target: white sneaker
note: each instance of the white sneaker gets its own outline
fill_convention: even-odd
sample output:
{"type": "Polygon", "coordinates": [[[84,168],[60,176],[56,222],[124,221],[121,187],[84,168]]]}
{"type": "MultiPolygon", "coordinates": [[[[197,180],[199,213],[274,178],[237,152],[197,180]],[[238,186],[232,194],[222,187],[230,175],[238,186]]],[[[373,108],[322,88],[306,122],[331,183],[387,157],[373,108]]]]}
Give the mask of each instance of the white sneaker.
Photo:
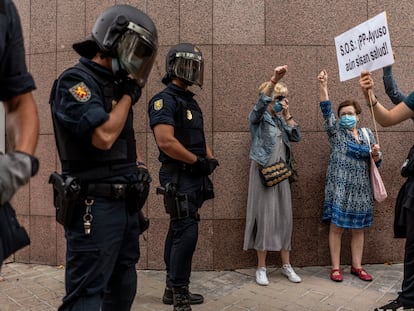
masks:
{"type": "Polygon", "coordinates": [[[256,270],[256,282],[257,284],[265,286],[269,284],[269,282],[266,273],[266,269],[265,267],[261,267],[256,270]]]}
{"type": "Polygon", "coordinates": [[[295,272],[293,268],[292,268],[290,264],[284,264],[281,269],[282,274],[286,276],[287,277],[289,281],[296,283],[300,283],[302,280],[295,272]]]}

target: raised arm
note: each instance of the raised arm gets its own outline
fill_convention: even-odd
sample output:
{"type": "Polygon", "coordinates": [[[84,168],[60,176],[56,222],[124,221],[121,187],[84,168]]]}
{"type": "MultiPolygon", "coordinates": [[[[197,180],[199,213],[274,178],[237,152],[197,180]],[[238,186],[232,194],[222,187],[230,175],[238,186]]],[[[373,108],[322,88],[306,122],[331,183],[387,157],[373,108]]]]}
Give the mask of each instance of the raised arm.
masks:
{"type": "Polygon", "coordinates": [[[410,118],[414,117],[414,110],[409,107],[414,107],[414,93],[412,93],[408,96],[401,102],[391,109],[389,110],[380,104],[374,93],[374,82],[372,77],[370,73],[366,71],[361,73],[359,83],[367,102],[368,107],[372,106],[372,110],[375,116],[376,120],[381,126],[386,127],[398,124],[399,123],[410,118]]]}
{"type": "Polygon", "coordinates": [[[259,96],[258,100],[255,106],[249,115],[249,119],[252,124],[255,124],[259,122],[268,105],[271,101],[270,96],[272,98],[275,85],[282,79],[287,72],[288,68],[289,67],[286,65],[275,67],[273,74],[270,79],[267,83],[262,92],[259,96]]]}
{"type": "Polygon", "coordinates": [[[327,87],[328,79],[328,75],[326,70],[324,69],[319,73],[318,77],[319,85],[320,101],[325,101],[329,100],[328,91],[328,85],[327,87]]]}

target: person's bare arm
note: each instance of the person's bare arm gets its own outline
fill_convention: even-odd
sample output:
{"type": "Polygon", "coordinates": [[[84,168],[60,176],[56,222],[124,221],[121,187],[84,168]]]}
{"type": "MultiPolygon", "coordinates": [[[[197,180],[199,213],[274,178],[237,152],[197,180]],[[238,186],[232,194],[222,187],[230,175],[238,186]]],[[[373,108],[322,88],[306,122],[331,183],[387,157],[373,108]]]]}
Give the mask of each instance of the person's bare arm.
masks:
{"type": "Polygon", "coordinates": [[[95,129],[92,135],[92,144],[97,148],[104,150],[110,149],[120,134],[125,125],[126,120],[131,106],[131,98],[124,95],[118,103],[114,106],[112,110],[109,114],[109,119],[104,123],[95,129]]]}
{"type": "Polygon", "coordinates": [[[372,110],[375,116],[376,120],[381,126],[386,127],[398,124],[399,123],[410,118],[414,117],[414,111],[409,108],[404,102],[398,104],[389,110],[379,103],[374,93],[373,86],[374,88],[374,82],[370,73],[365,71],[361,73],[359,82],[364,95],[368,104],[368,106],[372,105],[372,110]]]}
{"type": "Polygon", "coordinates": [[[39,165],[38,159],[33,156],[38,142],[39,127],[39,123],[36,104],[30,91],[3,102],[6,113],[7,153],[0,153],[0,206],[6,202],[10,201],[16,191],[22,186],[28,183],[31,177],[37,173],[39,165]]]}
{"type": "Polygon", "coordinates": [[[154,134],[156,142],[159,148],[166,154],[170,157],[176,160],[186,163],[190,164],[194,164],[197,160],[197,156],[184,147],[174,136],[174,128],[172,125],[164,124],[157,124],[153,129],[154,134]]]}
{"type": "Polygon", "coordinates": [[[210,147],[206,144],[206,158],[209,159],[213,159],[214,157],[214,156],[210,147]]]}
{"type": "Polygon", "coordinates": [[[32,155],[34,154],[38,141],[39,129],[39,121],[37,107],[32,92],[28,92],[14,97],[8,101],[4,101],[4,105],[6,114],[6,129],[8,146],[13,150],[23,152],[32,155]]]}
{"type": "Polygon", "coordinates": [[[141,153],[138,147],[138,144],[136,144],[136,153],[137,157],[136,158],[136,162],[138,167],[146,167],[146,165],[143,158],[141,153]]]}

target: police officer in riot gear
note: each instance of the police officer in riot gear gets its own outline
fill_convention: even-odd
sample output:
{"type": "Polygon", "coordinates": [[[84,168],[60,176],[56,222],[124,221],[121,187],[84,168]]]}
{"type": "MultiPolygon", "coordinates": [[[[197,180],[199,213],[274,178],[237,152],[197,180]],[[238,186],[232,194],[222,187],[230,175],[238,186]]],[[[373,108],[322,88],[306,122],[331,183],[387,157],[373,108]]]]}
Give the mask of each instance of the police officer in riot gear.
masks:
{"type": "Polygon", "coordinates": [[[66,295],[59,310],[130,310],[136,293],[137,277],[135,266],[140,256],[139,243],[140,226],[137,214],[146,200],[151,179],[138,151],[134,135],[132,106],[138,101],[156,56],[157,46],[157,31],[151,19],[143,12],[129,5],[116,5],[105,10],[96,21],[91,34],[85,41],[74,44],[73,48],[81,55],[79,63],[63,72],[55,82],[50,99],[56,142],[62,167],[61,178],[50,178],[54,188],[55,205],[59,214],[57,218],[64,226],[67,243],[66,272],[66,295]]]}
{"type": "Polygon", "coordinates": [[[182,43],[171,48],[166,57],[166,74],[162,80],[167,87],[152,98],[149,104],[150,125],[153,131],[159,151],[159,160],[162,164],[159,173],[161,187],[157,187],[157,192],[163,194],[165,208],[170,217],[170,224],[165,243],[164,256],[167,274],[166,279],[166,286],[163,298],[164,304],[174,304],[174,311],[187,311],[191,310],[190,304],[198,304],[203,302],[203,295],[189,293],[189,288],[192,260],[198,238],[199,209],[205,200],[214,197],[211,181],[208,176],[214,171],[218,164],[206,142],[204,134],[202,112],[188,87],[195,84],[201,87],[203,83],[203,76],[204,60],[201,52],[194,44],[182,43]]]}
{"type": "Polygon", "coordinates": [[[28,237],[22,242],[14,231],[9,229],[17,226],[10,223],[11,217],[16,221],[14,211],[9,202],[20,187],[28,183],[31,177],[37,173],[39,165],[37,158],[33,156],[38,142],[39,124],[37,106],[32,93],[36,88],[32,75],[28,72],[25,59],[25,51],[19,14],[12,0],[0,0],[0,100],[5,108],[7,124],[7,153],[0,152],[0,270],[3,260],[17,250],[29,243],[28,237]]]}

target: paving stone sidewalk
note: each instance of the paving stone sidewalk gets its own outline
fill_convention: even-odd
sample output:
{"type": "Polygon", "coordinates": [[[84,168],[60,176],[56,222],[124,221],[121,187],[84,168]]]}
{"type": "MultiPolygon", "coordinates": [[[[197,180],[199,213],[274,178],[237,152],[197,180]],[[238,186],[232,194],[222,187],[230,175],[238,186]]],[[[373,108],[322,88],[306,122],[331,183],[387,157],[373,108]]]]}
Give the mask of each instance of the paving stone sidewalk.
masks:
{"type": "MultiPolygon", "coordinates": [[[[190,287],[192,292],[203,293],[206,302],[201,305],[192,306],[193,311],[288,311],[292,310],[345,311],[370,311],[396,297],[401,285],[403,274],[403,264],[385,265],[365,265],[365,269],[375,277],[373,282],[364,282],[350,274],[349,267],[344,266],[344,283],[334,283],[329,278],[329,267],[311,267],[295,268],[296,272],[302,277],[303,282],[299,284],[290,283],[280,272],[279,268],[268,268],[270,286],[258,286],[254,280],[255,269],[245,269],[233,271],[197,271],[192,273],[191,283],[190,287]]],[[[3,264],[0,279],[0,311],[42,311],[57,310],[64,292],[64,267],[16,263],[3,264]]],[[[165,275],[164,271],[144,270],[138,270],[138,292],[132,308],[133,311],[154,311],[173,310],[172,306],[163,305],[161,299],[165,283],[165,275]]]]}

